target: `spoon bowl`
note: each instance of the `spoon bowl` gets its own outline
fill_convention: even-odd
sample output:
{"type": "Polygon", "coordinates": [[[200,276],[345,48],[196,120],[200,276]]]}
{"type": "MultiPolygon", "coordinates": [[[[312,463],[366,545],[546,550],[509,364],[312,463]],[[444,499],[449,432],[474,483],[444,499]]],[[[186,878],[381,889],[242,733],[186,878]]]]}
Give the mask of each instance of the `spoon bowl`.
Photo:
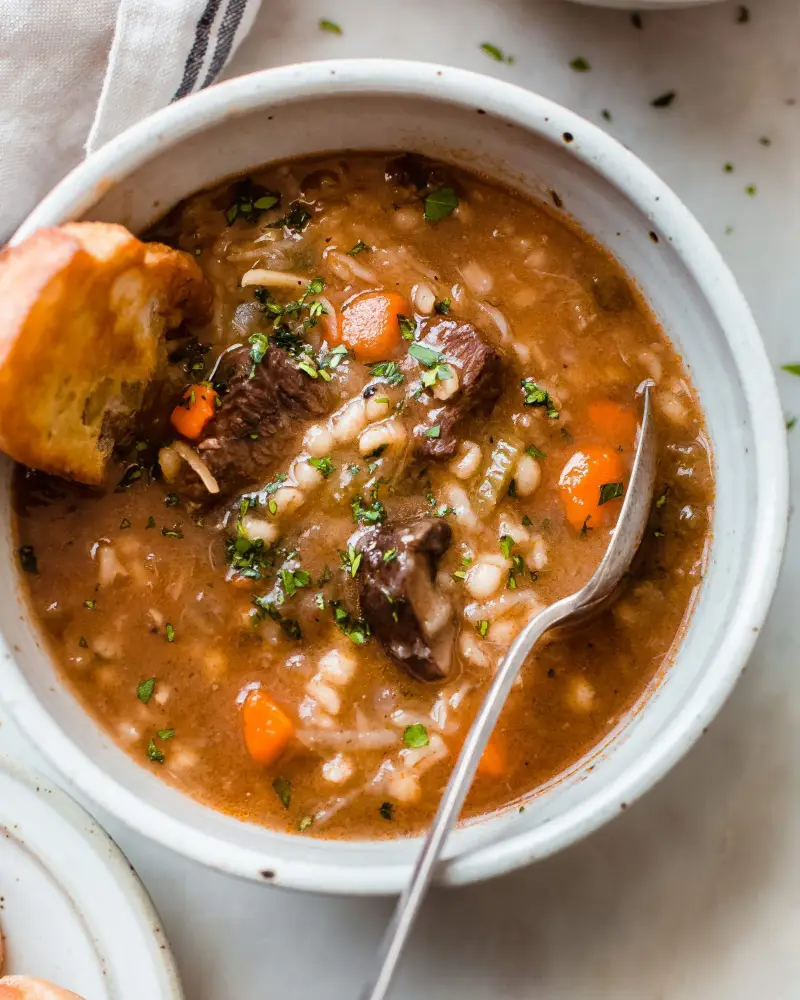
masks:
{"type": "Polygon", "coordinates": [[[377,973],[362,995],[362,1000],[383,1000],[387,995],[399,960],[433,875],[436,864],[448,834],[457,821],[480,759],[514,682],[537,641],[552,627],[578,624],[601,613],[615,600],[643,538],[652,506],[656,472],[656,443],[651,394],[653,382],[645,381],[636,394],[643,397],[642,416],[632,471],[619,516],[608,547],[596,571],[580,590],[559,600],[535,615],[519,633],[502,662],[468,733],[407,887],[401,895],[380,949],[377,973]]]}

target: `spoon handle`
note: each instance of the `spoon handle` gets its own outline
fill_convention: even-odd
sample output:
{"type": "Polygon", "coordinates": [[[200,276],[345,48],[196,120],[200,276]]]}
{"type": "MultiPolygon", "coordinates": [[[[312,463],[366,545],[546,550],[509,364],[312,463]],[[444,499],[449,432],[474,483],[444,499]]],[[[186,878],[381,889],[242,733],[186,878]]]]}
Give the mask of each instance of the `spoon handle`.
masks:
{"type": "Polygon", "coordinates": [[[417,861],[410,881],[401,896],[380,947],[377,972],[361,996],[361,1000],[385,1000],[400,957],[413,926],[433,875],[436,863],[448,834],[457,820],[473,779],[478,763],[513,684],[531,649],[544,633],[572,612],[574,605],[574,595],[551,605],[532,618],[518,636],[501,663],[462,748],[417,861]]]}

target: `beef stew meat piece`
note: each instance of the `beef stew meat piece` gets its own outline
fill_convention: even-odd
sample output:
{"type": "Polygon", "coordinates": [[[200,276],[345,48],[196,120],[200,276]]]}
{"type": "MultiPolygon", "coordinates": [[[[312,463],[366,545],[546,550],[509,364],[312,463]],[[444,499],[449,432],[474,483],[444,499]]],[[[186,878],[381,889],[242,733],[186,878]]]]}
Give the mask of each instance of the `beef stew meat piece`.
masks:
{"type": "MultiPolygon", "coordinates": [[[[285,350],[271,344],[260,363],[253,365],[248,347],[239,348],[224,356],[221,367],[222,374],[232,370],[221,405],[196,447],[199,454],[220,486],[220,498],[228,497],[246,485],[264,477],[275,462],[290,452],[303,430],[303,422],[325,414],[331,409],[331,393],[325,383],[308,377],[285,350]]],[[[195,473],[187,468],[181,490],[189,499],[198,502],[212,499],[195,473]]]]}
{"type": "MultiPolygon", "coordinates": [[[[459,387],[454,396],[441,405],[427,409],[423,418],[414,428],[414,454],[419,459],[437,459],[452,458],[459,445],[458,425],[470,414],[488,416],[503,390],[504,363],[500,354],[490,343],[486,335],[471,323],[454,319],[442,319],[424,323],[419,343],[443,356],[444,361],[453,368],[458,377],[459,387]],[[430,429],[438,426],[438,436],[430,437],[430,429]]],[[[410,357],[407,367],[417,373],[417,366],[410,357]]]]}
{"type": "Polygon", "coordinates": [[[425,518],[411,525],[394,528],[385,526],[368,530],[360,539],[357,547],[364,557],[360,578],[360,600],[362,614],[379,640],[393,660],[412,676],[422,681],[438,681],[447,677],[452,665],[455,630],[452,604],[436,589],[435,578],[439,563],[451,544],[453,530],[443,519],[425,518]]]}

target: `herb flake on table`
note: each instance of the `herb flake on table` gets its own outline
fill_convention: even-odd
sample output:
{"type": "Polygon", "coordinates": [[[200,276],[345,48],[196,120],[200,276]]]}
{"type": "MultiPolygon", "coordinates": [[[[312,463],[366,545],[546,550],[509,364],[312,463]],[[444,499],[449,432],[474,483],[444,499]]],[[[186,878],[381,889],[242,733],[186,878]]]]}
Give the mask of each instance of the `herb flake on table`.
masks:
{"type": "Polygon", "coordinates": [[[677,96],[675,91],[671,90],[666,92],[651,100],[650,103],[652,107],[661,109],[671,106],[677,96]]]}
{"type": "Polygon", "coordinates": [[[412,748],[421,748],[429,745],[429,735],[425,726],[419,723],[406,726],[403,735],[403,742],[408,746],[412,748]]]}
{"type": "Polygon", "coordinates": [[[730,173],[734,172],[734,165],[730,162],[726,162],[723,166],[723,172],[730,173]]]}
{"type": "Polygon", "coordinates": [[[785,419],[787,420],[785,421],[787,433],[793,429],[797,423],[797,416],[792,416],[785,419]]]}
{"type": "Polygon", "coordinates": [[[459,205],[458,197],[454,189],[450,187],[442,187],[426,195],[424,199],[424,218],[430,222],[437,222],[449,216],[459,205]]]}
{"type": "Polygon", "coordinates": [[[748,196],[752,197],[756,195],[757,189],[755,184],[750,184],[745,187],[745,192],[748,196]]]}
{"type": "Polygon", "coordinates": [[[321,30],[338,35],[343,35],[343,30],[339,24],[326,18],[321,18],[318,22],[318,26],[321,30]]]}
{"type": "Polygon", "coordinates": [[[576,72],[588,72],[591,70],[591,66],[587,59],[583,57],[575,57],[570,61],[569,65],[572,70],[576,72]]]}
{"type": "Polygon", "coordinates": [[[480,45],[480,49],[491,58],[498,62],[509,64],[513,64],[515,60],[513,56],[507,56],[500,48],[489,42],[485,42],[480,45]]]}
{"type": "Polygon", "coordinates": [[[788,373],[796,376],[800,376],[800,363],[789,363],[781,366],[781,370],[788,373]]]}
{"type": "Polygon", "coordinates": [[[601,116],[605,121],[610,122],[612,121],[612,115],[609,109],[601,109],[601,116]]]}

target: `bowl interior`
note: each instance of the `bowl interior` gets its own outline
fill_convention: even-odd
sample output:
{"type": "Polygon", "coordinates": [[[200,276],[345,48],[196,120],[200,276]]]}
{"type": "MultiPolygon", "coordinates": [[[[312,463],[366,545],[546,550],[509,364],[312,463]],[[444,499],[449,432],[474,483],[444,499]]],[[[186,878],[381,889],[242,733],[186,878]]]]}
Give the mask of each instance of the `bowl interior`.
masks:
{"type": "MultiPolygon", "coordinates": [[[[754,573],[770,593],[769,567],[754,564],[760,491],[751,392],[741,372],[755,332],[746,307],[723,318],[720,307],[730,276],[699,229],[674,196],[632,157],[592,126],[532,94],[455,71],[426,67],[393,78],[330,69],[322,65],[300,74],[291,68],[216,87],[185,111],[174,107],[105,150],[92,168],[61,185],[20,231],[72,217],[119,221],[139,231],[185,195],[225,177],[276,159],[337,149],[410,149],[478,170],[552,205],[554,190],[571,218],[611,252],[640,286],[665,331],[684,358],[702,400],[716,464],[716,512],[705,578],[686,637],[639,707],[591,756],[531,800],[522,814],[514,811],[473,823],[449,840],[446,881],[468,881],[547,853],[589,831],[654,781],[686,747],[732,684],[731,660],[742,660],[741,639],[732,647],[731,625],[754,573]]],[[[342,843],[279,835],[220,815],[173,791],[115,747],[59,683],[20,601],[13,572],[0,575],[0,623],[19,670],[6,658],[2,668],[7,698],[26,727],[45,725],[42,746],[80,786],[140,829],[211,864],[260,879],[268,869],[278,883],[334,891],[388,892],[400,886],[417,847],[414,841],[342,843]]],[[[7,512],[1,559],[13,564],[7,512]]],[[[9,463],[2,470],[7,490],[9,463]]]]}

